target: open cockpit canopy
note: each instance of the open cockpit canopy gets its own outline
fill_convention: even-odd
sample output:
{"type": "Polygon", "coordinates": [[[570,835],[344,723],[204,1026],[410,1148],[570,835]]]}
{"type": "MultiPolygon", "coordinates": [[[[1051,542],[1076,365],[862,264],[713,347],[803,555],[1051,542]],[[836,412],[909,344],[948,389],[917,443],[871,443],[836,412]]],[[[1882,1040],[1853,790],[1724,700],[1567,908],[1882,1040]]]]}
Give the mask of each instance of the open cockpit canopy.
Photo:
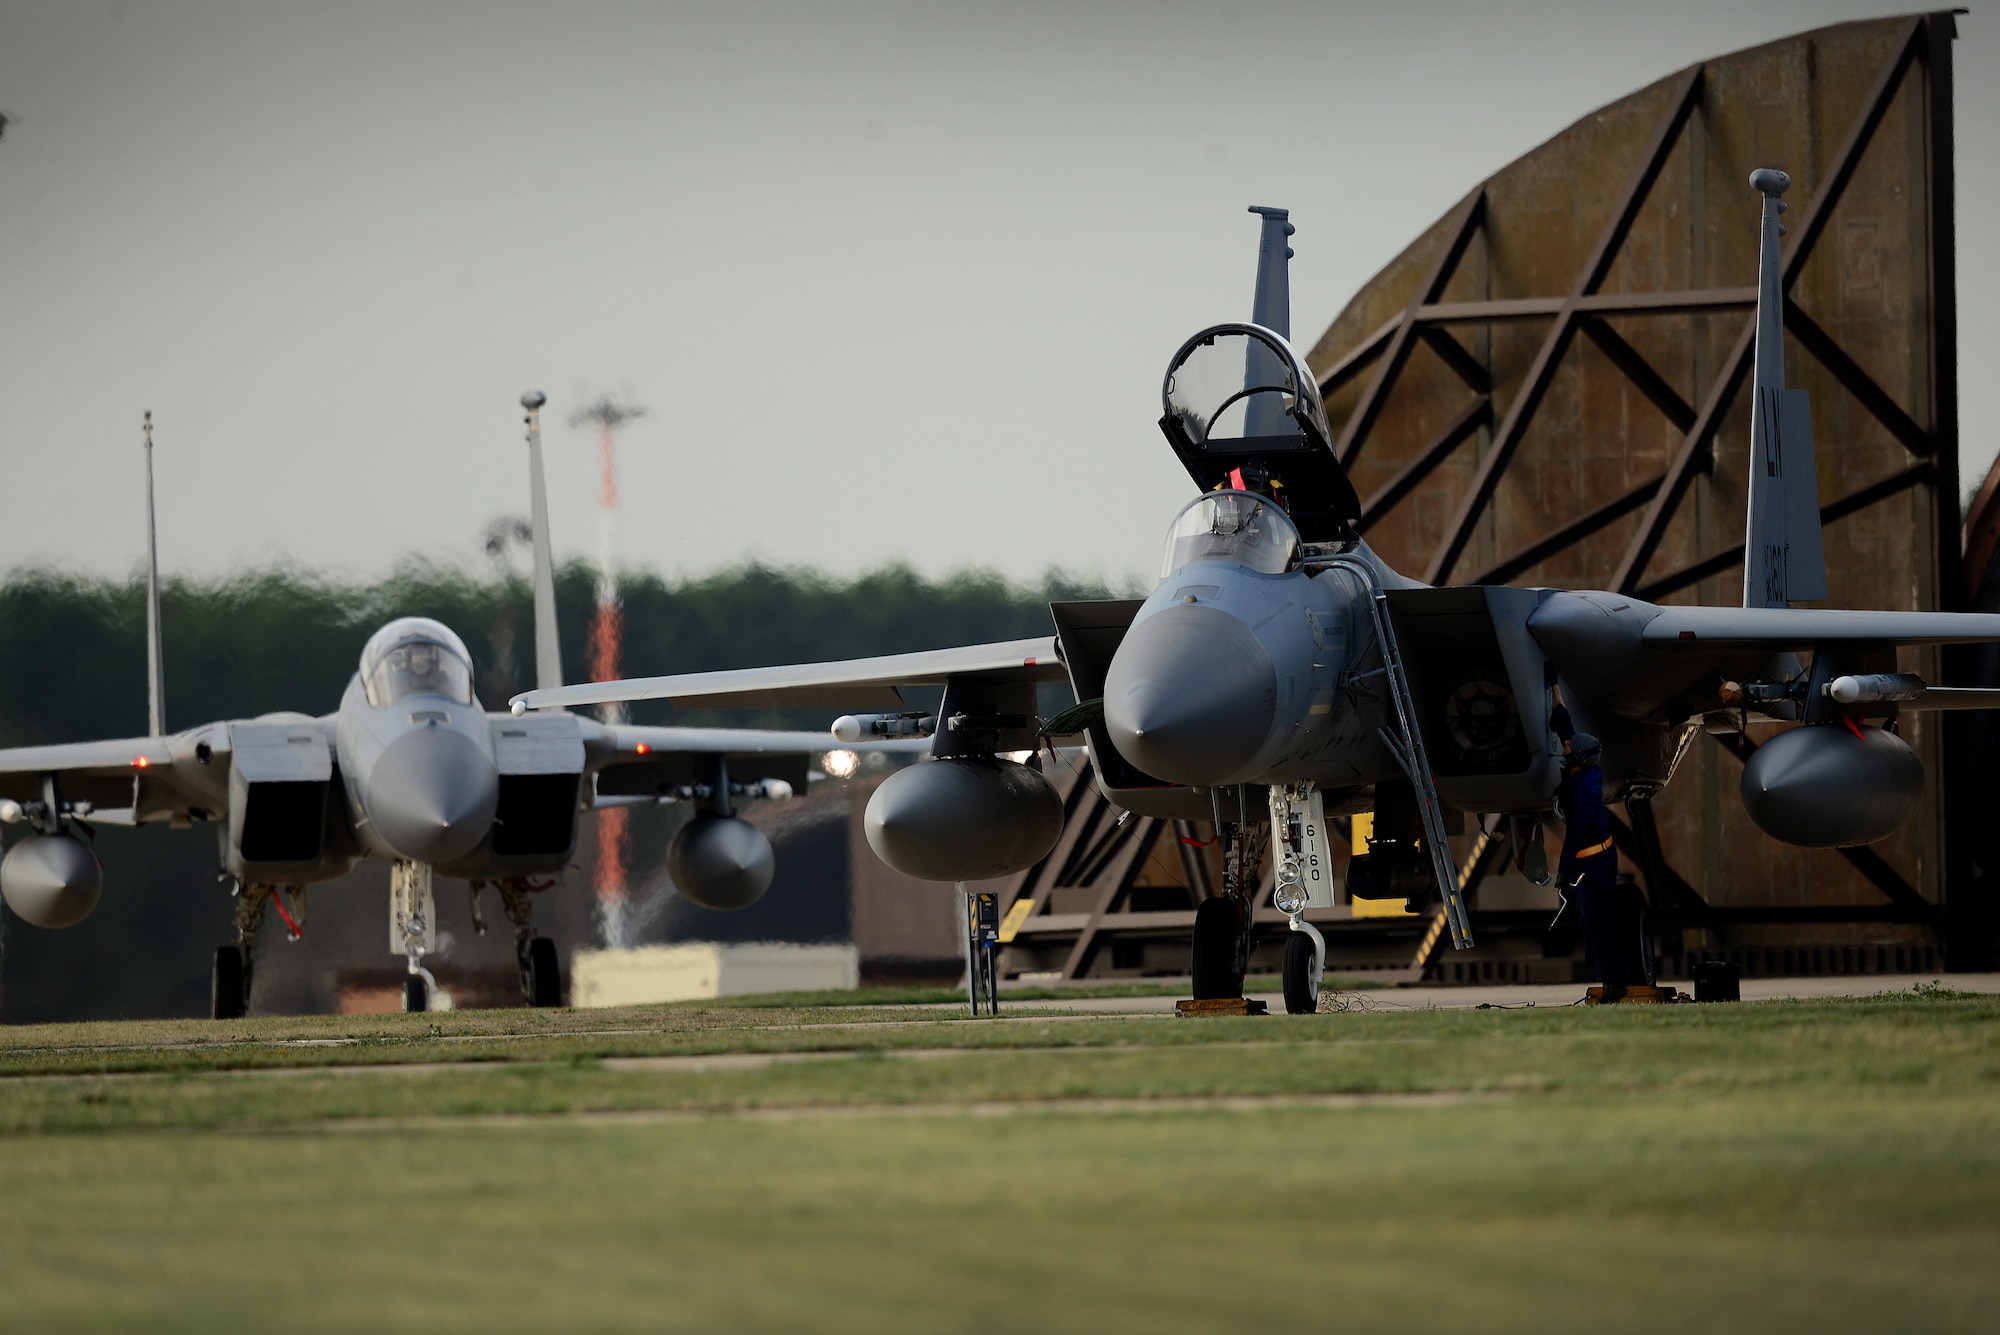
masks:
{"type": "Polygon", "coordinates": [[[1222,324],[1205,329],[1183,344],[1169,365],[1163,387],[1164,414],[1160,424],[1184,466],[1204,492],[1219,487],[1265,491],[1279,498],[1308,542],[1332,542],[1349,536],[1360,509],[1358,499],[1334,456],[1330,428],[1316,380],[1289,342],[1273,331],[1254,324],[1222,324]]]}
{"type": "Polygon", "coordinates": [[[362,681],[369,703],[379,709],[416,695],[443,696],[465,705],[473,701],[470,656],[459,636],[441,623],[427,618],[407,617],[390,622],[375,633],[364,648],[359,667],[362,681]]]}
{"type": "Polygon", "coordinates": [[[1244,447],[1253,443],[1282,451],[1300,448],[1309,438],[1328,445],[1330,433],[1315,381],[1283,338],[1256,325],[1221,325],[1201,332],[1183,346],[1168,369],[1164,389],[1166,413],[1181,424],[1189,440],[1206,448],[1244,447]]]}

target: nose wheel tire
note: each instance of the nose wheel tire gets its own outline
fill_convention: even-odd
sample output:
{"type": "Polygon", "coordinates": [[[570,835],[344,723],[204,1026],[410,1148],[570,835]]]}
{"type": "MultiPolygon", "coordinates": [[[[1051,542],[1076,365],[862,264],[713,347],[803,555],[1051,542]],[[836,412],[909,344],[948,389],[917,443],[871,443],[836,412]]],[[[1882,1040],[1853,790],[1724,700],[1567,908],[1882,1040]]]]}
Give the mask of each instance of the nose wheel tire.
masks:
{"type": "Polygon", "coordinates": [[[1194,997],[1198,1000],[1230,998],[1242,995],[1243,975],[1237,971],[1238,947],[1242,909],[1239,900],[1225,895],[1203,901],[1197,908],[1193,936],[1191,971],[1194,997]]]}
{"type": "Polygon", "coordinates": [[[1315,958],[1314,942],[1303,933],[1293,932],[1287,940],[1283,956],[1282,973],[1284,1000],[1287,1014],[1311,1014],[1317,1012],[1318,982],[1312,977],[1315,958]]]}
{"type": "Polygon", "coordinates": [[[553,941],[545,937],[536,937],[529,944],[524,972],[524,983],[529,1005],[536,1008],[559,1007],[562,1003],[562,986],[558,951],[553,941]]]}
{"type": "Polygon", "coordinates": [[[421,1013],[429,1010],[429,992],[425,979],[419,975],[412,974],[406,977],[404,988],[404,1012],[421,1013]]]}
{"type": "Polygon", "coordinates": [[[236,946],[225,946],[216,949],[212,972],[211,1014],[214,1019],[240,1018],[245,1015],[247,1008],[247,983],[244,957],[241,949],[236,946]]]}

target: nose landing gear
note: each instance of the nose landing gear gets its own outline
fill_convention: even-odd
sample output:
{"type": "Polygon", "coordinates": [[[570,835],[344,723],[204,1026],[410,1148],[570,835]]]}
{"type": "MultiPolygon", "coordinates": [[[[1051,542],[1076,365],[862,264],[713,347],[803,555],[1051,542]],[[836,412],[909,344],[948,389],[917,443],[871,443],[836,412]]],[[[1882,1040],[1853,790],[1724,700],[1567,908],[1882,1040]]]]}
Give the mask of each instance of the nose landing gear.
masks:
{"type": "Polygon", "coordinates": [[[1269,790],[1275,864],[1273,899],[1277,908],[1288,915],[1290,934],[1285,947],[1281,974],[1287,1014],[1316,1014],[1326,952],[1325,936],[1304,918],[1308,907],[1332,907],[1331,850],[1327,840],[1322,796],[1312,784],[1286,784],[1269,790]]]}
{"type": "Polygon", "coordinates": [[[433,870],[430,864],[398,859],[391,869],[391,895],[390,950],[406,957],[409,975],[404,984],[404,1011],[423,1012],[431,1009],[437,990],[435,977],[422,965],[423,956],[435,947],[435,907],[433,891],[433,870]]]}
{"type": "Polygon", "coordinates": [[[1285,1005],[1288,1014],[1316,1014],[1324,967],[1325,945],[1324,936],[1298,913],[1289,921],[1292,935],[1288,937],[1283,957],[1282,976],[1285,1005]]]}

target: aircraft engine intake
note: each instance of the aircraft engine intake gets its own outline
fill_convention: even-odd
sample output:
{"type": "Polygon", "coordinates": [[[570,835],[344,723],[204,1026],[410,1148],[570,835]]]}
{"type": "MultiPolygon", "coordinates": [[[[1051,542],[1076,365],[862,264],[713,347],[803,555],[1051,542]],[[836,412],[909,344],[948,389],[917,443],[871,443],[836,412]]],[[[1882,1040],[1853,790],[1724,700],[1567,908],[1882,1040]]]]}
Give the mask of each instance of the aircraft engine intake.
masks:
{"type": "Polygon", "coordinates": [[[918,879],[953,882],[1005,877],[1033,866],[1054,847],[1063,826],[1063,805],[1053,786],[1040,772],[1013,761],[984,757],[952,757],[915,764],[888,778],[871,797],[865,813],[865,833],[871,847],[891,868],[918,879]]]}
{"type": "Polygon", "coordinates": [[[772,882],[775,866],[773,848],[763,832],[739,818],[703,811],[682,827],[670,842],[666,859],[671,879],[683,897],[704,908],[727,910],[746,908],[761,898],[772,882]]]}
{"type": "Polygon", "coordinates": [[[1913,815],[1921,799],[1924,776],[1922,762],[1903,740],[1880,728],[1829,724],[1804,726],[1781,733],[1759,747],[1746,764],[1739,789],[1749,815],[1762,831],[1784,842],[1803,847],[1850,847],[1875,842],[1893,833],[1913,815]]]}
{"type": "Polygon", "coordinates": [[[33,926],[51,929],[69,928],[85,919],[99,903],[102,891],[102,868],[93,853],[76,836],[63,833],[33,835],[14,846],[0,863],[0,894],[15,914],[33,926]]]}

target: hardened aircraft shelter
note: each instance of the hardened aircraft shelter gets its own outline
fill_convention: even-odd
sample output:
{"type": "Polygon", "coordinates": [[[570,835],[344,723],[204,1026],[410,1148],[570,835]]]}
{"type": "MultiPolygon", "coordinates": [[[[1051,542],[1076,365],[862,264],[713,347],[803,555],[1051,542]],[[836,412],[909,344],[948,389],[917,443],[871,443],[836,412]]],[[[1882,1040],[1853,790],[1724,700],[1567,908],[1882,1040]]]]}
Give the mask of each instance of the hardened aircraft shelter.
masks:
{"type": "MultiPolygon", "coordinates": [[[[1940,12],[1833,26],[1692,65],[1591,114],[1477,185],[1353,297],[1310,348],[1343,463],[1363,499],[1362,531],[1388,562],[1432,582],[1606,589],[1655,602],[1740,605],[1757,233],[1745,182],[1753,168],[1778,165],[1792,176],[1784,265],[1790,382],[1810,392],[1832,607],[1962,610],[1996,600],[1985,579],[2000,525],[1995,486],[1983,488],[1962,544],[1953,220],[1952,13],[1940,12]]],[[[1734,716],[1718,710],[1680,738],[1672,783],[1626,803],[1614,827],[1622,864],[1644,890],[1666,974],[1699,959],[1733,959],[1752,975],[1992,967],[1994,926],[1987,869],[2000,861],[1981,833],[1993,728],[1985,715],[1905,715],[1903,731],[1928,771],[1922,814],[1887,841],[1851,850],[1782,846],[1752,826],[1736,793],[1743,763],[1775,726],[1734,716]]],[[[1068,784],[1069,828],[1049,860],[1010,882],[1010,972],[1081,977],[1182,970],[1194,905],[1216,882],[1201,826],[1133,817],[1119,824],[1087,781],[1068,784]]],[[[1575,943],[1547,929],[1555,893],[1512,874],[1493,842],[1471,827],[1454,848],[1481,927],[1469,959],[1437,951],[1434,921],[1347,903],[1312,915],[1330,934],[1329,970],[1383,969],[1447,980],[1566,980],[1575,943]]],[[[1952,685],[2000,684],[1992,651],[1906,650],[1879,665],[1952,685]]],[[[1284,916],[1268,908],[1274,941],[1284,916]]]]}

